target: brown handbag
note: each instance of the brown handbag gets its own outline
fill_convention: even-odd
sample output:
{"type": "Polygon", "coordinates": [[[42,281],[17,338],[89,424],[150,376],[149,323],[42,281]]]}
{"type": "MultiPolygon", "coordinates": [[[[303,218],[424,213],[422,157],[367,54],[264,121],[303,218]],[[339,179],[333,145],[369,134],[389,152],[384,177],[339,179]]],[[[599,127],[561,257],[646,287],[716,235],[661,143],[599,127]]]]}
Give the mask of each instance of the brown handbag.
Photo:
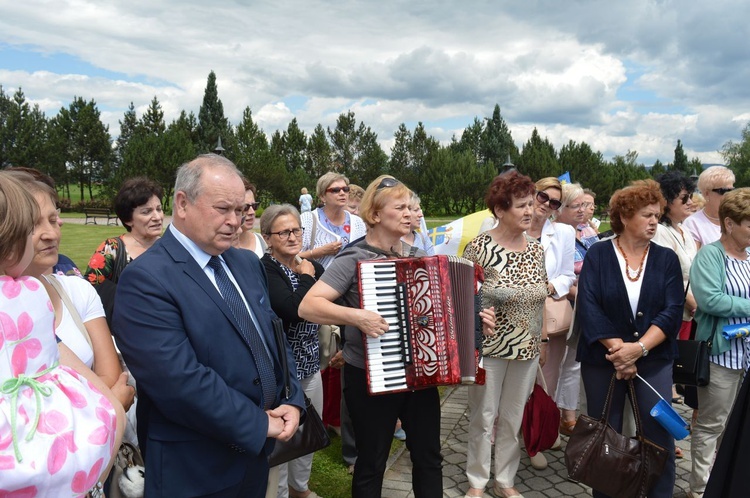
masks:
{"type": "Polygon", "coordinates": [[[543,334],[546,330],[546,337],[550,337],[562,334],[567,334],[573,319],[573,308],[567,298],[555,299],[549,295],[545,301],[544,309],[543,334]]]}
{"type": "Polygon", "coordinates": [[[586,415],[580,415],[565,450],[565,463],[571,479],[589,486],[598,491],[615,498],[644,498],[663,471],[669,454],[668,450],[656,444],[642,436],[642,423],[635,396],[635,390],[631,379],[627,381],[631,406],[634,412],[636,427],[636,438],[621,435],[607,423],[616,377],[613,373],[601,419],[597,420],[586,415]]]}

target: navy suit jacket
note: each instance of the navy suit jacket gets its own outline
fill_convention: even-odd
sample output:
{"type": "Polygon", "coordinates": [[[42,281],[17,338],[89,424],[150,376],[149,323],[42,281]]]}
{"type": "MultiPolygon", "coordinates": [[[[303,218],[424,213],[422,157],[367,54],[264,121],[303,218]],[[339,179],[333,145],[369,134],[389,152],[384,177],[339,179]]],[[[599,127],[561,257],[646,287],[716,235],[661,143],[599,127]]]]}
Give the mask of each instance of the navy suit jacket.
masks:
{"type": "Polygon", "coordinates": [[[592,245],[587,252],[579,279],[576,318],[581,324],[581,335],[578,346],[577,360],[586,363],[602,365],[612,364],[605,358],[606,349],[598,340],[608,338],[620,338],[626,342],[637,342],[652,324],[659,326],[668,338],[649,352],[649,359],[673,359],[677,353],[676,339],[681,324],[684,299],[684,290],[681,270],[678,259],[674,251],[651,242],[645,269],[642,275],[642,285],[635,316],[632,311],[620,265],[615,252],[614,242],[607,240],[592,245]]]}
{"type": "MultiPolygon", "coordinates": [[[[225,302],[203,270],[168,229],[154,246],[126,267],[119,280],[113,326],[118,346],[137,383],[139,442],[145,451],[146,469],[146,497],[176,497],[199,496],[218,493],[222,496],[264,496],[268,473],[267,456],[272,450],[276,440],[266,438],[268,426],[259,375],[250,350],[225,302]],[[229,491],[247,481],[255,483],[252,490],[229,491]]],[[[259,323],[261,332],[274,360],[277,385],[277,404],[281,403],[284,380],[280,365],[272,321],[275,317],[270,306],[265,271],[253,252],[231,248],[222,255],[259,323]]],[[[303,395],[296,377],[291,349],[286,345],[287,360],[291,370],[291,397],[282,401],[304,409],[303,395]]]]}

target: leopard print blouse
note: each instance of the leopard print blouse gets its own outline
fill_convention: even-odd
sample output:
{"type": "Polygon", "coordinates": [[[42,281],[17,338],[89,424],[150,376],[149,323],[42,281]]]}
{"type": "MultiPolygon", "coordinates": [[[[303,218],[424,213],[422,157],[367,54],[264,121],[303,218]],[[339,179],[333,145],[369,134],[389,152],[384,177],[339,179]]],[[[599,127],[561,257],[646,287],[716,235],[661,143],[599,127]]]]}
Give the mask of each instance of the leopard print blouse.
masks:
{"type": "Polygon", "coordinates": [[[465,246],[464,257],[483,267],[485,274],[485,281],[482,288],[483,298],[483,308],[495,306],[496,334],[490,337],[484,336],[482,342],[482,354],[489,357],[522,360],[531,360],[539,355],[544,302],[547,295],[547,280],[543,248],[538,241],[527,236],[527,248],[522,252],[510,251],[496,244],[488,233],[482,233],[465,246]]]}

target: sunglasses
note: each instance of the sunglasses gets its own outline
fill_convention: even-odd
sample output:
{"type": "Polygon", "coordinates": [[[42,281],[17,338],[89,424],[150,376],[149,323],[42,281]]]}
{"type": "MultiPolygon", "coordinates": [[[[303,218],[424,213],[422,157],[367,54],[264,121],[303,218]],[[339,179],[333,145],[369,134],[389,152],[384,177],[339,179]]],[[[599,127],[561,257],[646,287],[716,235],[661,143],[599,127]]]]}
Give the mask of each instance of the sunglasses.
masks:
{"type": "Polygon", "coordinates": [[[539,190],[536,194],[536,200],[542,204],[549,203],[549,207],[553,210],[557,210],[562,206],[562,202],[557,199],[551,199],[547,193],[539,190]]]}
{"type": "Polygon", "coordinates": [[[735,189],[733,188],[713,188],[712,191],[722,196],[729,192],[733,191],[735,189]]]}
{"type": "Polygon", "coordinates": [[[391,188],[397,186],[400,182],[394,178],[389,177],[385,177],[378,185],[376,190],[380,190],[384,188],[391,188]]]}
{"type": "Polygon", "coordinates": [[[691,193],[687,193],[682,196],[678,197],[683,205],[688,203],[691,199],[692,195],[691,193]]]}
{"type": "Polygon", "coordinates": [[[251,203],[245,204],[244,209],[245,213],[246,212],[251,208],[255,211],[259,208],[260,204],[259,202],[253,202],[255,203],[251,203]]]}
{"type": "Polygon", "coordinates": [[[342,191],[346,193],[347,193],[351,190],[349,186],[345,186],[343,187],[331,187],[326,189],[327,194],[328,193],[332,193],[337,194],[342,191]]]}

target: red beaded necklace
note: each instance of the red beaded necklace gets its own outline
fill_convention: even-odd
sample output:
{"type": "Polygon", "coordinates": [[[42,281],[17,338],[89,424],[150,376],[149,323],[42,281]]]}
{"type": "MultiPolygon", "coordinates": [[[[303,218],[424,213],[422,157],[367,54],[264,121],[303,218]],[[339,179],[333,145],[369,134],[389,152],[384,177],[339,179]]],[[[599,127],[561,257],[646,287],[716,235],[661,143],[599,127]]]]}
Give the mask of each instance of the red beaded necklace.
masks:
{"type": "Polygon", "coordinates": [[[622,248],[620,243],[619,236],[614,239],[618,248],[622,254],[625,261],[626,277],[632,282],[636,282],[640,279],[644,266],[644,262],[650,246],[650,244],[647,244],[642,256],[636,275],[633,277],[630,276],[632,270],[631,270],[626,253],[622,248]]]}

